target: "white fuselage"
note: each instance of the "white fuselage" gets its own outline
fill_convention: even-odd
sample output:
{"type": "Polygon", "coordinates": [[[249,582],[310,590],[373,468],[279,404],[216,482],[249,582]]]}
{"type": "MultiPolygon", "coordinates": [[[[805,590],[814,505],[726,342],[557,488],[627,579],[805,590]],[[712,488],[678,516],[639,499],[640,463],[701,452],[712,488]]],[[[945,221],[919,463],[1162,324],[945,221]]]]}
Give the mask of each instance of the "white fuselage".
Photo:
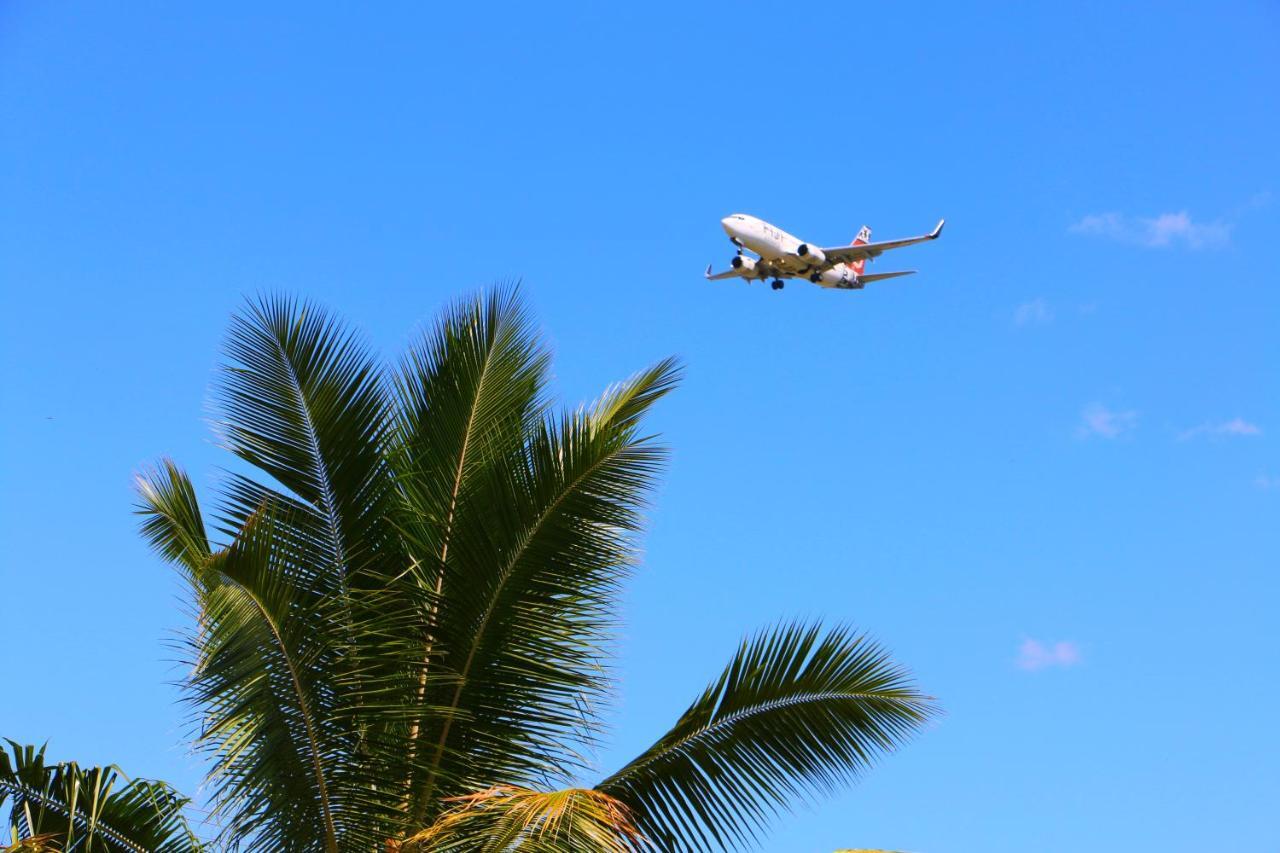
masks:
{"type": "Polygon", "coordinates": [[[763,220],[745,214],[734,214],[721,219],[722,226],[733,242],[754,252],[764,259],[777,260],[789,255],[795,255],[796,251],[803,241],[763,220]]]}
{"type": "Polygon", "coordinates": [[[762,261],[757,266],[760,278],[773,276],[781,278],[806,276],[820,286],[838,288],[856,288],[860,286],[857,275],[848,265],[842,263],[829,266],[815,260],[812,254],[802,257],[801,248],[809,249],[811,245],[759,218],[743,214],[733,214],[721,219],[722,226],[734,244],[758,254],[762,261]]]}

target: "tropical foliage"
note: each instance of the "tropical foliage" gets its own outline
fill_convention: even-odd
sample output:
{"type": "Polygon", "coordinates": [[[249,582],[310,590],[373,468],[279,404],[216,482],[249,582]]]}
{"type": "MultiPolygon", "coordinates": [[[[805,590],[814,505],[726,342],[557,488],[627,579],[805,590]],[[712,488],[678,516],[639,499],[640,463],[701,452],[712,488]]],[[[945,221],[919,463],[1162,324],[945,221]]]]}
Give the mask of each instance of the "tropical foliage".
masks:
{"type": "Polygon", "coordinates": [[[209,785],[220,846],[288,851],[461,850],[704,850],[750,845],[781,808],[851,780],[920,727],[932,713],[929,701],[878,645],[846,628],[784,623],[751,637],[665,736],[590,790],[573,785],[593,771],[584,758],[599,735],[598,709],[613,689],[609,660],[620,589],[635,565],[645,505],[667,454],[643,426],[644,415],[678,382],[678,365],[666,360],[609,389],[590,405],[563,411],[550,399],[550,357],[514,290],[456,304],[392,366],[383,366],[352,331],[316,307],[284,299],[255,300],[233,322],[216,393],[219,438],[239,460],[207,514],[183,470],[167,460],[139,479],[143,534],[187,581],[194,618],[185,646],[190,665],[186,688],[202,747],[213,759],[209,785]]]}
{"type": "Polygon", "coordinates": [[[442,853],[469,851],[495,853],[511,850],[533,853],[540,851],[596,851],[600,853],[627,853],[643,846],[643,838],[632,822],[627,807],[607,794],[592,789],[571,789],[549,792],[540,792],[506,786],[497,787],[459,798],[456,806],[442,813],[431,826],[417,833],[402,844],[392,844],[391,849],[397,853],[442,853]]]}
{"type": "Polygon", "coordinates": [[[44,750],[7,741],[8,749],[0,749],[0,809],[9,808],[8,823],[13,844],[3,850],[27,853],[46,851],[80,851],[84,853],[176,853],[197,848],[196,839],[182,812],[188,801],[160,782],[125,778],[115,766],[82,768],[74,763],[47,764],[44,750]]]}

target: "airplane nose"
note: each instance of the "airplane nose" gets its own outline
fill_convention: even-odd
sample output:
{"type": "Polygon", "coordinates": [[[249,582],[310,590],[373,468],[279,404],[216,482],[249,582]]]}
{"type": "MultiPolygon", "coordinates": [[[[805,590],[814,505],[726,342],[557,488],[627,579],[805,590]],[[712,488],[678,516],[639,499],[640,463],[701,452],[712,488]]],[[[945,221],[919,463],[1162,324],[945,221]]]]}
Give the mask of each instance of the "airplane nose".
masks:
{"type": "Polygon", "coordinates": [[[735,232],[733,217],[727,216],[720,220],[723,229],[732,236],[735,232]]]}

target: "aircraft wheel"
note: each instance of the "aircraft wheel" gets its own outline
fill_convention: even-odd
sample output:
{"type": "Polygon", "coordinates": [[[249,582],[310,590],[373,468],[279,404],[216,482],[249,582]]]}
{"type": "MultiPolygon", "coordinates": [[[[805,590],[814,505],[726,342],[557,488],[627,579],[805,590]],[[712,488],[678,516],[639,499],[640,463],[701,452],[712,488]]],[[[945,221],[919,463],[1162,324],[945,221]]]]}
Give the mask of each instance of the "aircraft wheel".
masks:
{"type": "Polygon", "coordinates": [[[780,290],[784,288],[784,283],[780,280],[774,280],[771,285],[773,290],[780,290]]]}

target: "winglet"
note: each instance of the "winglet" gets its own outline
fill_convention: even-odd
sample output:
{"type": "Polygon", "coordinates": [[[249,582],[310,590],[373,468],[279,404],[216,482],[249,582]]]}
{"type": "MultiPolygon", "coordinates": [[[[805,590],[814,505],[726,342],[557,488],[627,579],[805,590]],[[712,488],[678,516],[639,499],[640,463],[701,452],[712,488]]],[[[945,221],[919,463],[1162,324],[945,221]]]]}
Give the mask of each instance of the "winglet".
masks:
{"type": "Polygon", "coordinates": [[[935,239],[939,237],[942,231],[943,227],[945,223],[945,219],[940,219],[937,225],[934,230],[930,233],[929,238],[931,239],[935,239]]]}
{"type": "Polygon", "coordinates": [[[708,264],[708,265],[704,274],[707,279],[710,280],[712,275],[712,264],[708,264]]]}

